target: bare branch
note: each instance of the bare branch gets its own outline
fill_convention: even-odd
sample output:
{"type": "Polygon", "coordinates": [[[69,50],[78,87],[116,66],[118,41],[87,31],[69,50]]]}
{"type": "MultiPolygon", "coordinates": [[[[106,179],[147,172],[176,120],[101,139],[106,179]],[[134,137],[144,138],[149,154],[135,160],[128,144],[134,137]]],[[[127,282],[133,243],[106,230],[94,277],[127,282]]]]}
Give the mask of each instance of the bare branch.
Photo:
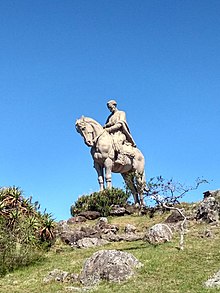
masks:
{"type": "Polygon", "coordinates": [[[184,214],[183,210],[175,206],[175,204],[179,203],[179,199],[181,199],[187,192],[192,191],[197,189],[202,184],[209,182],[205,179],[197,178],[194,186],[186,186],[178,182],[178,183],[173,182],[173,179],[165,180],[162,176],[158,176],[155,181],[155,178],[151,178],[148,184],[148,188],[146,191],[145,195],[152,198],[158,205],[169,210],[176,210],[180,214],[183,219],[180,225],[180,232],[179,249],[182,250],[184,249],[184,241],[185,229],[186,217],[184,214]]]}

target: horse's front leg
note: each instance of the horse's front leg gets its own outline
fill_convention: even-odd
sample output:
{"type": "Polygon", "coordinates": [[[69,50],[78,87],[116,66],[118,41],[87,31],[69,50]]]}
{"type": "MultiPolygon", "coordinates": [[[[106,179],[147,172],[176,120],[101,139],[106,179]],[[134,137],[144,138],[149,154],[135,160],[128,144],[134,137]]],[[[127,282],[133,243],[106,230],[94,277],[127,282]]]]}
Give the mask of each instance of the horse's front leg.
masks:
{"type": "Polygon", "coordinates": [[[96,162],[94,162],[94,167],[96,170],[98,175],[98,179],[100,190],[101,191],[105,190],[104,189],[104,178],[103,167],[99,164],[96,162]]]}
{"type": "Polygon", "coordinates": [[[112,167],[113,163],[111,159],[109,158],[107,158],[104,163],[105,171],[105,177],[106,183],[106,187],[110,189],[112,188],[112,167]]]}

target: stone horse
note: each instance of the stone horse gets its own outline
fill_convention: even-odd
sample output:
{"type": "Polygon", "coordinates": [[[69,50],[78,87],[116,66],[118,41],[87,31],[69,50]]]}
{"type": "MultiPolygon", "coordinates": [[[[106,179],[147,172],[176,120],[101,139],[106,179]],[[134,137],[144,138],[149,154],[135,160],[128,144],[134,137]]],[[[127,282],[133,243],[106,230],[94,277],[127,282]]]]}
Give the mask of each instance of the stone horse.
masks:
{"type": "Polygon", "coordinates": [[[83,117],[78,119],[75,124],[77,132],[84,138],[84,141],[87,146],[91,147],[91,154],[93,158],[94,162],[94,168],[96,169],[98,176],[98,180],[101,192],[105,188],[104,183],[104,177],[106,182],[106,188],[111,188],[112,184],[111,173],[120,173],[131,192],[134,198],[135,204],[144,205],[143,198],[143,193],[146,187],[144,167],[145,162],[143,154],[135,147],[128,146],[126,147],[132,149],[133,156],[128,155],[124,155],[124,161],[123,165],[121,164],[115,163],[116,159],[116,154],[115,152],[113,138],[98,122],[91,118],[83,117]]]}

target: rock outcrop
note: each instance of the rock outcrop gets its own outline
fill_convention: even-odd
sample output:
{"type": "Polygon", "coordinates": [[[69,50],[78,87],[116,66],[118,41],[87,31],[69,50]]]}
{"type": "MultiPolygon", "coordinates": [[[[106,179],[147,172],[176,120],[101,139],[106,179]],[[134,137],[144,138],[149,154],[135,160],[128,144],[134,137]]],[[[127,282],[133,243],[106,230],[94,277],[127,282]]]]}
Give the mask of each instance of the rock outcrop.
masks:
{"type": "Polygon", "coordinates": [[[196,220],[202,220],[207,222],[208,223],[218,223],[220,219],[220,190],[216,190],[212,191],[207,191],[202,194],[204,194],[204,198],[202,202],[200,204],[197,210],[196,216],[196,220]]]}
{"type": "Polygon", "coordinates": [[[118,282],[123,281],[131,277],[135,273],[135,269],[143,265],[131,254],[126,252],[114,250],[102,250],[95,253],[88,259],[86,261],[83,267],[82,274],[78,277],[83,285],[93,285],[97,283],[102,280],[105,280],[113,282],[118,282]]]}
{"type": "Polygon", "coordinates": [[[173,235],[173,234],[169,226],[165,224],[160,224],[162,223],[158,224],[157,224],[148,229],[146,234],[145,235],[144,240],[152,244],[157,244],[167,242],[171,240],[173,235]]]}

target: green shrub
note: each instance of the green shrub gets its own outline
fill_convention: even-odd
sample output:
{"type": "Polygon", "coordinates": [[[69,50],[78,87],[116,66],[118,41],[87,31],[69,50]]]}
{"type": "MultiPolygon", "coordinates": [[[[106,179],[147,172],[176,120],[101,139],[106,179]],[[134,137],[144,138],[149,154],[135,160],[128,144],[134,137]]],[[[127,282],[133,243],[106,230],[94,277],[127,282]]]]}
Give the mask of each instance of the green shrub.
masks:
{"type": "Polygon", "coordinates": [[[38,202],[32,203],[31,198],[25,199],[21,190],[17,187],[8,187],[6,188],[0,188],[0,276],[20,266],[26,265],[38,259],[42,256],[43,250],[46,247],[50,246],[53,240],[53,232],[54,222],[49,213],[42,213],[39,211],[40,207],[38,202]]]}
{"type": "Polygon", "coordinates": [[[84,195],[80,196],[76,202],[71,207],[71,215],[73,216],[77,215],[81,212],[90,210],[91,211],[96,211],[100,212],[101,216],[107,216],[110,214],[111,208],[114,205],[125,206],[130,195],[122,190],[122,189],[117,188],[114,188],[110,189],[106,189],[102,191],[98,192],[95,192],[89,195],[84,195]]]}
{"type": "Polygon", "coordinates": [[[26,221],[16,223],[12,229],[9,229],[5,221],[1,216],[0,221],[0,227],[1,231],[0,238],[0,276],[19,267],[27,265],[41,258],[43,251],[42,246],[39,242],[35,236],[35,231],[31,229],[26,221]]]}

